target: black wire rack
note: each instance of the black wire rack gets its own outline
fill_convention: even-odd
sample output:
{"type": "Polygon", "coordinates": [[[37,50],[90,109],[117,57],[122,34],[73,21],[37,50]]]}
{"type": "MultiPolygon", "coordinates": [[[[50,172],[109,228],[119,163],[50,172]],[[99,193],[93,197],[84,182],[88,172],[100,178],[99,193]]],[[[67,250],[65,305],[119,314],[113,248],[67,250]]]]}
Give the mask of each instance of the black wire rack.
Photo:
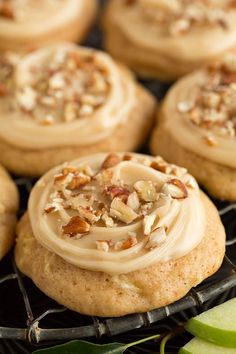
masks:
{"type": "MultiPolygon", "coordinates": [[[[158,333],[166,333],[185,322],[189,318],[205,310],[236,296],[236,204],[223,203],[214,200],[226,229],[227,237],[226,254],[221,268],[217,273],[192,290],[182,299],[168,306],[141,314],[135,314],[117,318],[100,318],[81,315],[71,311],[61,306],[42,293],[29,278],[25,277],[16,267],[13,254],[8,255],[0,264],[0,354],[29,354],[34,350],[73,339],[86,338],[93,342],[104,343],[111,341],[116,341],[125,343],[137,340],[158,333]]],[[[24,178],[15,178],[21,197],[21,208],[19,213],[20,217],[26,209],[28,196],[35,181],[24,178]]],[[[165,95],[168,85],[155,81],[141,81],[159,100],[165,95]]],[[[181,333],[167,344],[167,353],[177,353],[178,349],[187,342],[190,337],[187,333],[181,333]]],[[[158,345],[152,342],[148,342],[140,345],[136,348],[126,352],[128,353],[158,353],[158,345]]],[[[86,44],[96,48],[101,48],[102,38],[99,30],[96,26],[91,33],[86,44]]],[[[147,153],[147,149],[144,145],[142,152],[147,153]]]]}

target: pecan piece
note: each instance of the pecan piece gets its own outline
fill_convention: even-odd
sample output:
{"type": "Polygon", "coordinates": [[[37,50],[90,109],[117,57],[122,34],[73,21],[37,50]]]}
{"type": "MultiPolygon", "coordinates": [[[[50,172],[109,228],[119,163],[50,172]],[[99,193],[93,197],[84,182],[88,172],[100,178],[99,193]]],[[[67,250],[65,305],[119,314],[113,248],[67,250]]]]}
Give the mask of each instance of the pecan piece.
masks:
{"type": "Polygon", "coordinates": [[[70,219],[70,220],[67,225],[62,226],[63,232],[63,233],[73,237],[79,234],[87,234],[90,230],[90,224],[88,223],[80,217],[79,216],[75,216],[70,219]]]}
{"type": "Polygon", "coordinates": [[[71,190],[79,189],[87,184],[91,181],[91,177],[84,174],[78,174],[73,177],[71,181],[68,185],[67,188],[71,190]]]}
{"type": "Polygon", "coordinates": [[[151,181],[139,180],[141,181],[137,181],[134,185],[134,188],[137,192],[140,199],[146,202],[150,202],[155,201],[157,197],[157,193],[154,185],[151,181]]]}
{"type": "Polygon", "coordinates": [[[121,158],[116,154],[112,153],[108,155],[103,162],[101,168],[103,169],[107,169],[115,166],[121,162],[121,158]]]}
{"type": "Polygon", "coordinates": [[[167,193],[168,194],[170,194],[173,199],[184,199],[188,197],[188,191],[184,183],[180,180],[176,178],[174,178],[170,180],[163,186],[163,191],[167,193]]]}
{"type": "Polygon", "coordinates": [[[114,198],[111,204],[110,212],[110,216],[114,217],[123,222],[128,224],[135,220],[138,216],[138,214],[136,213],[129,207],[118,198],[114,198]]]}
{"type": "Polygon", "coordinates": [[[130,194],[129,190],[127,188],[121,187],[114,185],[110,186],[109,186],[105,189],[105,193],[110,196],[112,200],[116,197],[117,197],[123,201],[125,203],[127,202],[129,194],[130,194]]]}

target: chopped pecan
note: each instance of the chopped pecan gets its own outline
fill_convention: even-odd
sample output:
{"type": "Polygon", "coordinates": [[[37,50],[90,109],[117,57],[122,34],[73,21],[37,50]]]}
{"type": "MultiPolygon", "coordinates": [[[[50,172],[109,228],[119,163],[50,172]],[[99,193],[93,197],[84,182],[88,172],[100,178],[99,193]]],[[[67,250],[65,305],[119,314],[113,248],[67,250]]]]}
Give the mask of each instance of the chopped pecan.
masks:
{"type": "Polygon", "coordinates": [[[104,252],[108,252],[109,250],[109,241],[103,240],[105,241],[101,240],[97,240],[96,243],[97,249],[104,252]]]}
{"type": "Polygon", "coordinates": [[[7,94],[7,88],[6,84],[2,83],[0,83],[0,96],[3,96],[7,94]]]}
{"type": "Polygon", "coordinates": [[[7,17],[5,18],[13,19],[15,18],[15,14],[13,8],[10,4],[6,3],[2,3],[2,5],[0,2],[0,16],[7,17]]]}
{"type": "Polygon", "coordinates": [[[139,215],[135,212],[118,198],[114,198],[111,204],[110,213],[111,216],[116,218],[121,221],[128,224],[134,221],[138,216],[139,215]]]}
{"type": "Polygon", "coordinates": [[[164,243],[166,239],[167,235],[166,236],[166,231],[164,227],[158,227],[154,232],[149,235],[148,240],[145,246],[145,248],[149,249],[153,249],[154,248],[160,246],[160,244],[164,243]]]}
{"type": "Polygon", "coordinates": [[[188,197],[188,191],[184,183],[180,180],[176,178],[174,178],[169,181],[163,186],[163,191],[167,193],[168,194],[170,194],[173,199],[184,199],[188,197]]]}
{"type": "Polygon", "coordinates": [[[134,185],[134,188],[137,192],[140,199],[146,202],[150,202],[155,201],[157,197],[157,193],[154,185],[151,181],[139,180],[141,181],[137,181],[134,185]]]}
{"type": "Polygon", "coordinates": [[[77,175],[74,175],[71,181],[68,185],[67,188],[71,190],[79,189],[87,184],[91,181],[91,177],[81,173],[77,175]]]}
{"type": "Polygon", "coordinates": [[[129,190],[126,188],[114,185],[110,186],[109,186],[105,189],[105,193],[110,196],[112,200],[116,197],[117,197],[123,201],[125,203],[127,202],[129,194],[130,194],[129,190]]]}
{"type": "Polygon", "coordinates": [[[137,211],[139,209],[140,205],[140,202],[137,194],[135,191],[133,192],[128,196],[127,205],[132,209],[135,211],[137,211]]]}
{"type": "Polygon", "coordinates": [[[107,169],[115,166],[121,162],[121,158],[116,154],[112,153],[108,155],[103,162],[101,168],[103,169],[107,169]]]}
{"type": "Polygon", "coordinates": [[[87,234],[90,230],[90,224],[88,223],[79,216],[72,216],[70,220],[67,225],[62,226],[63,232],[64,234],[69,235],[72,237],[79,235],[87,234]]]}
{"type": "Polygon", "coordinates": [[[138,243],[136,236],[129,236],[129,238],[128,238],[123,242],[122,247],[123,250],[128,249],[134,246],[138,243]]]}

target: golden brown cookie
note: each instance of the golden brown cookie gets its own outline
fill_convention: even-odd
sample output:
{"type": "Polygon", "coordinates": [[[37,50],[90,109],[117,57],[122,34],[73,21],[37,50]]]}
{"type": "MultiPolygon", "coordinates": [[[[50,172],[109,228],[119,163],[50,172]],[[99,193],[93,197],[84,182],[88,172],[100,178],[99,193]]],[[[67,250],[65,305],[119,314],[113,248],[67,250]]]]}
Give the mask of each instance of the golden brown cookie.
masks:
{"type": "Polygon", "coordinates": [[[110,0],[107,5],[102,22],[105,36],[104,43],[107,50],[117,59],[124,62],[138,73],[141,77],[156,78],[166,81],[172,81],[217,58],[221,57],[224,52],[235,47],[236,31],[236,11],[235,4],[232,0],[220,1],[213,0],[207,1],[199,0],[110,0]]]}
{"type": "Polygon", "coordinates": [[[214,197],[231,201],[236,201],[236,129],[235,106],[236,62],[236,58],[235,54],[226,54],[221,61],[204,69],[195,72],[183,78],[172,87],[166,97],[158,114],[157,125],[153,133],[151,141],[151,150],[153,154],[160,154],[169,161],[186,167],[190,172],[214,197]]]}
{"type": "Polygon", "coordinates": [[[17,189],[10,177],[4,169],[0,165],[0,259],[2,259],[12,246],[14,241],[16,220],[16,214],[18,207],[18,194],[17,189]]]}
{"type": "Polygon", "coordinates": [[[207,197],[199,191],[196,181],[182,168],[168,164],[160,157],[152,158],[147,155],[127,154],[99,154],[80,159],[51,170],[41,178],[33,189],[30,197],[28,211],[18,225],[15,258],[19,269],[31,278],[38,287],[49,296],[69,308],[84,314],[100,316],[120,316],[132,313],[146,311],[169,304],[181,298],[193,287],[212,274],[220,267],[225,252],[225,232],[216,209],[207,197]]]}
{"type": "Polygon", "coordinates": [[[43,45],[60,41],[66,41],[81,42],[85,37],[95,18],[97,7],[97,0],[63,0],[53,1],[43,0],[39,1],[29,0],[24,1],[20,0],[2,0],[0,6],[0,51],[11,50],[23,52],[22,51],[39,47],[43,45]]]}
{"type": "Polygon", "coordinates": [[[17,174],[36,176],[41,175],[50,168],[64,161],[101,151],[118,151],[135,150],[142,145],[152,125],[156,104],[154,97],[136,82],[130,71],[123,66],[118,64],[108,55],[100,51],[76,46],[70,43],[64,43],[44,48],[20,58],[8,52],[2,57],[3,67],[8,68],[8,75],[2,82],[3,93],[0,99],[0,147],[1,151],[0,162],[13,172],[17,174]]]}

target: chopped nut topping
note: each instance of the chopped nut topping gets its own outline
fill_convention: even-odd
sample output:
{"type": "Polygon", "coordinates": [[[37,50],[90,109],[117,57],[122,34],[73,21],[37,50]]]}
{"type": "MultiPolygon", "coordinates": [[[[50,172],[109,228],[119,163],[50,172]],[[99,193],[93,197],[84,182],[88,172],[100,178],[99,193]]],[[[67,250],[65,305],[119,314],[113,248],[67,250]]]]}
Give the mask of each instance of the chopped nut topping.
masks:
{"type": "Polygon", "coordinates": [[[45,120],[41,117],[52,116],[55,118],[49,123],[54,124],[60,122],[65,122],[69,123],[79,119],[92,116],[105,102],[110,90],[110,85],[108,73],[93,52],[89,53],[68,51],[69,50],[60,50],[60,54],[57,50],[50,54],[39,63],[32,63],[29,67],[29,78],[26,85],[15,87],[18,105],[18,108],[22,109],[40,124],[45,124],[45,120]]]}
{"type": "Polygon", "coordinates": [[[128,206],[135,211],[136,211],[139,209],[140,205],[140,203],[137,193],[135,191],[130,194],[129,194],[127,202],[127,206],[128,206]]]}
{"type": "Polygon", "coordinates": [[[130,236],[127,240],[123,242],[122,247],[123,250],[128,249],[134,246],[138,243],[136,236],[130,236]]]}
{"type": "Polygon", "coordinates": [[[143,221],[144,231],[144,235],[150,235],[153,230],[155,229],[157,224],[159,220],[159,217],[157,215],[153,214],[149,215],[147,215],[145,216],[143,221]]]}
{"type": "Polygon", "coordinates": [[[152,249],[159,246],[163,243],[165,242],[167,235],[166,236],[166,231],[164,227],[159,227],[151,234],[150,235],[146,244],[145,248],[150,249],[152,249]]]}
{"type": "Polygon", "coordinates": [[[108,252],[109,250],[109,242],[107,241],[96,241],[96,245],[98,250],[105,252],[108,252]]]}
{"type": "Polygon", "coordinates": [[[236,137],[236,124],[235,126],[236,113],[236,55],[232,53],[226,55],[223,59],[214,65],[210,65],[203,73],[205,76],[204,82],[196,87],[195,100],[191,98],[190,109],[179,109],[182,102],[177,104],[177,111],[192,122],[195,125],[205,130],[204,139],[208,146],[216,146],[218,142],[216,136],[223,136],[236,137]]]}
{"type": "Polygon", "coordinates": [[[187,198],[188,194],[187,188],[186,187],[183,182],[182,182],[178,179],[174,178],[167,182],[163,187],[163,192],[167,194],[170,194],[173,199],[183,199],[187,198]]]}
{"type": "Polygon", "coordinates": [[[102,169],[106,169],[111,168],[115,166],[119,163],[121,162],[121,158],[117,155],[113,153],[112,153],[108,155],[104,161],[101,167],[102,169]]]}
{"type": "Polygon", "coordinates": [[[157,197],[157,193],[155,187],[151,181],[141,181],[143,180],[136,182],[134,185],[134,187],[138,194],[140,198],[141,199],[146,202],[150,202],[155,201],[157,197]]]}
{"type": "Polygon", "coordinates": [[[91,181],[91,177],[86,175],[82,173],[81,173],[77,175],[74,175],[70,183],[69,183],[67,188],[71,190],[79,189],[81,187],[87,184],[91,181]]]}
{"type": "Polygon", "coordinates": [[[135,2],[131,0],[131,5],[137,6],[143,21],[147,22],[149,26],[154,26],[164,35],[170,35],[174,37],[182,36],[190,32],[194,28],[199,26],[204,27],[208,26],[213,27],[217,26],[225,31],[229,29],[230,24],[228,18],[229,13],[235,10],[234,0],[217,1],[213,0],[180,0],[172,1],[174,0],[157,1],[151,1],[147,2],[143,0],[136,0],[135,2]]]}
{"type": "Polygon", "coordinates": [[[68,235],[72,237],[79,235],[87,234],[90,230],[90,225],[84,220],[80,217],[79,216],[75,216],[71,218],[67,225],[62,226],[62,227],[64,234],[68,235]]]}
{"type": "MultiPolygon", "coordinates": [[[[195,180],[191,180],[191,176],[187,174],[187,170],[165,162],[161,157],[150,158],[135,156],[130,165],[141,164],[150,172],[150,168],[168,170],[168,176],[161,176],[168,182],[157,186],[154,182],[147,180],[139,180],[135,183],[128,182],[122,174],[117,173],[124,165],[122,158],[114,164],[113,182],[116,184],[111,184],[111,180],[106,175],[113,170],[108,169],[102,169],[94,163],[93,169],[86,165],[73,166],[65,163],[55,176],[51,194],[43,212],[45,219],[51,218],[60,222],[61,238],[72,237],[77,240],[83,237],[93,240],[95,249],[105,252],[124,251],[142,242],[145,248],[150,250],[165,242],[167,229],[159,226],[164,224],[161,219],[168,213],[171,207],[179,202],[172,199],[182,199],[188,197],[187,185],[194,190],[197,186],[195,180]],[[125,235],[117,239],[120,233],[114,232],[114,240],[111,233],[110,239],[96,240],[96,231],[100,227],[115,228],[123,227],[125,235]],[[173,177],[178,176],[182,180],[173,177]],[[120,180],[121,175],[124,181],[120,180]]],[[[110,161],[107,157],[105,161],[108,166],[113,166],[114,160],[110,161]]],[[[153,170],[151,175],[158,177],[158,173],[153,170]]],[[[192,189],[189,193],[195,193],[192,189]]]]}
{"type": "Polygon", "coordinates": [[[205,135],[203,138],[205,142],[206,142],[208,146],[212,147],[217,146],[218,142],[217,144],[217,141],[213,136],[209,135],[205,135]]]}
{"type": "Polygon", "coordinates": [[[5,0],[1,0],[0,5],[0,16],[7,18],[12,20],[15,19],[15,15],[14,10],[12,4],[5,0]]]}
{"type": "Polygon", "coordinates": [[[138,216],[138,214],[124,203],[118,198],[114,198],[111,204],[110,213],[111,216],[116,218],[121,221],[128,224],[134,221],[138,216]]]}
{"type": "Polygon", "coordinates": [[[112,200],[116,197],[117,197],[123,201],[125,203],[127,202],[129,194],[130,194],[129,190],[126,188],[113,185],[112,186],[108,186],[105,190],[105,193],[110,196],[112,200]]]}

